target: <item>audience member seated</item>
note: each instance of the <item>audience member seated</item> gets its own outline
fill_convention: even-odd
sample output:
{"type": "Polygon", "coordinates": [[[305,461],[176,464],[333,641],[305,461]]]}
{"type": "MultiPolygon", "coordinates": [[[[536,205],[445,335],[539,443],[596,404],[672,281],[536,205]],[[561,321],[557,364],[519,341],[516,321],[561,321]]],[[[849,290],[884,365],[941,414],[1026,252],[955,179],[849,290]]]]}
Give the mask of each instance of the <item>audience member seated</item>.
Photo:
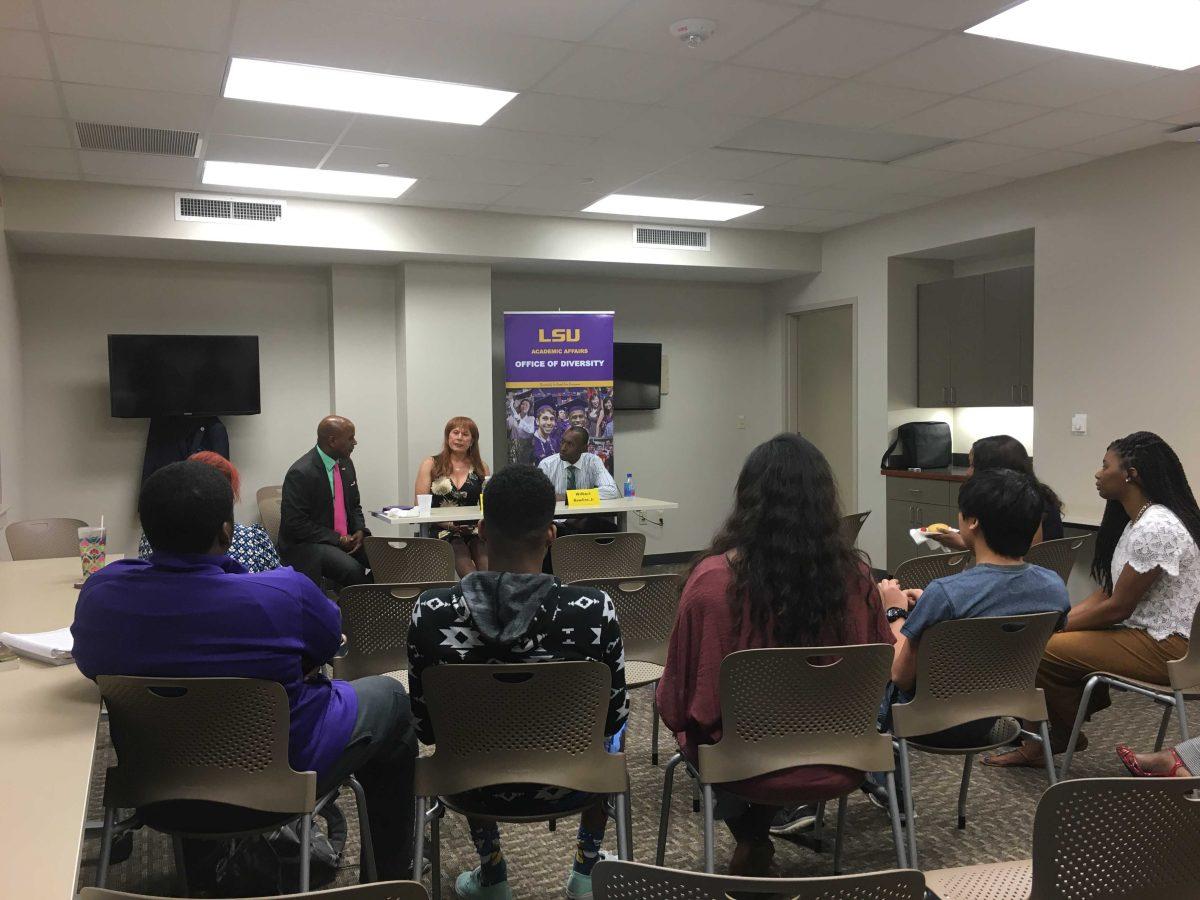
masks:
{"type": "Polygon", "coordinates": [[[357,444],[354,424],[343,416],[328,416],[318,424],[317,445],[293,464],[288,471],[283,484],[279,549],[281,559],[320,586],[324,577],[338,587],[370,581],[363,541],[370,533],[365,524],[354,466],[349,459],[357,444]]]}
{"type": "MultiPolygon", "coordinates": [[[[1092,574],[1101,588],[1071,608],[1064,632],[1051,637],[1036,682],[1045,691],[1050,720],[1052,748],[1056,754],[1065,751],[1087,678],[1097,670],[1159,684],[1168,683],[1167,662],[1185,656],[1200,587],[1200,512],[1178,456],[1158,435],[1139,431],[1111,443],[1096,476],[1096,489],[1107,504],[1097,537],[1092,574]]],[[[1041,750],[1029,743],[1013,751],[984,761],[999,766],[1042,766],[1041,750]]],[[[1091,695],[1089,716],[1110,706],[1107,688],[1099,685],[1091,695]]],[[[1086,737],[1081,733],[1076,750],[1086,749],[1086,737]]]]}
{"type": "MultiPolygon", "coordinates": [[[[451,419],[445,426],[443,446],[438,455],[425,459],[419,467],[413,494],[432,494],[432,508],[455,507],[478,507],[485,479],[491,475],[479,452],[479,429],[472,419],[459,416],[451,419]]],[[[479,537],[477,525],[473,522],[443,524],[438,534],[439,539],[448,541],[453,549],[457,574],[461,577],[488,567],[486,547],[479,537]]]]}
{"type": "MultiPolygon", "coordinates": [[[[275,547],[263,525],[235,523],[231,543],[226,554],[251,573],[268,571],[280,567],[281,563],[275,547]]],[[[233,493],[235,504],[240,498],[240,478],[237,468],[227,459],[214,451],[201,451],[190,456],[189,460],[200,462],[214,467],[229,479],[233,493]]],[[[141,559],[149,559],[154,550],[144,531],[139,540],[138,554],[141,559]]]]}
{"type": "MultiPolygon", "coordinates": [[[[992,469],[1009,469],[1024,473],[1036,479],[1030,456],[1022,443],[1009,435],[997,435],[979,439],[973,445],[968,455],[968,462],[971,473],[992,469]]],[[[1047,485],[1039,481],[1038,485],[1044,504],[1040,528],[1031,543],[1036,544],[1065,537],[1061,514],[1062,502],[1054,491],[1047,485]]],[[[940,534],[930,533],[929,537],[952,550],[966,549],[965,541],[960,534],[948,532],[940,534]]]]}
{"type": "Polygon", "coordinates": [[[1195,773],[1200,773],[1200,736],[1178,744],[1175,748],[1145,753],[1137,753],[1124,744],[1117,745],[1116,751],[1123,764],[1133,777],[1191,777],[1195,773]]]}
{"type": "MultiPolygon", "coordinates": [[[[486,490],[481,536],[487,542],[492,571],[470,573],[455,587],[424,592],[414,608],[408,637],[409,679],[413,712],[421,742],[432,745],[436,739],[423,700],[422,675],[430,666],[463,663],[524,663],[557,660],[597,660],[611,668],[612,689],[605,731],[611,750],[619,750],[627,712],[621,632],[612,601],[602,590],[563,586],[555,577],[541,573],[542,558],[556,533],[552,520],[555,490],[543,474],[532,466],[512,465],[491,478],[486,490]]],[[[460,898],[511,898],[497,824],[469,819],[470,833],[480,858],[480,866],[459,876],[454,889],[460,898]]],[[[578,807],[583,799],[577,792],[541,785],[520,784],[473,792],[472,804],[482,803],[505,816],[578,807]]],[[[598,858],[607,820],[602,797],[581,816],[574,864],[566,888],[567,898],[591,898],[591,870],[598,858]]],[[[461,715],[470,715],[470,699],[465,697],[461,715]]]]}
{"type": "MultiPolygon", "coordinates": [[[[717,743],[723,735],[718,683],[721,661],[730,653],[751,648],[848,645],[893,642],[868,565],[845,540],[840,529],[840,507],[832,470],[819,450],[799,435],[780,435],[752,450],[738,478],[733,512],[686,580],[656,697],[661,718],[676,735],[684,755],[695,765],[700,745],[717,743]]],[[[724,820],[737,841],[729,869],[733,875],[766,875],[774,852],[769,830],[783,803],[815,803],[844,795],[863,782],[864,772],[836,766],[801,766],[717,788],[716,816],[724,820]]]]}
{"type": "Polygon", "coordinates": [[[287,567],[252,575],[227,555],[233,533],[233,493],[228,478],[209,465],[187,460],[159,469],[143,484],[138,513],[155,552],[150,560],[118,560],[87,580],[79,595],[73,628],[75,664],[90,679],[103,674],[161,677],[240,677],[272,680],[286,687],[291,711],[288,759],[293,769],[318,773],[318,793],[330,790],[351,774],[356,774],[366,792],[379,876],[384,880],[406,878],[411,871],[412,779],[416,745],[407,698],[399,681],[381,675],[348,682],[328,680],[320,670],[337,652],[342,640],[340,611],[311,581],[287,567]]]}

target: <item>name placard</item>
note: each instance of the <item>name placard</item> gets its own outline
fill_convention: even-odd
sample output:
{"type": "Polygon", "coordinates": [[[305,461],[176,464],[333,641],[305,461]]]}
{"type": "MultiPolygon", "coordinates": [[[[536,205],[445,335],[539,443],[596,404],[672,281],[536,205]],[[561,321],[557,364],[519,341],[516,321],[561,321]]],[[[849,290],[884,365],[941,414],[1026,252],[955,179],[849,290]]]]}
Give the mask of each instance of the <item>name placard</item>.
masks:
{"type": "Polygon", "coordinates": [[[600,505],[599,488],[586,489],[570,490],[566,492],[566,498],[568,507],[591,507],[600,505]]]}

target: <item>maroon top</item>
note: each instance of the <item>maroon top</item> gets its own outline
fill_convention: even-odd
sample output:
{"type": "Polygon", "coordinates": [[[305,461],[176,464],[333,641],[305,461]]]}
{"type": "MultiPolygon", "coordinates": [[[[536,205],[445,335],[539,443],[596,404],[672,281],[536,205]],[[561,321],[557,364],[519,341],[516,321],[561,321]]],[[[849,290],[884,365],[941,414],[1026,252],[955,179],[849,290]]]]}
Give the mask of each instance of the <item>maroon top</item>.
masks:
{"type": "MultiPolygon", "coordinates": [[[[728,595],[733,570],[724,555],[707,558],[695,568],[683,590],[669,646],[665,669],[655,693],[661,719],[675,734],[684,755],[695,764],[698,745],[717,743],[723,734],[719,695],[719,668],[725,656],[736,651],[777,646],[771,636],[756,633],[745,614],[737,634],[728,595]]],[[[800,766],[723,786],[750,801],[775,806],[832,799],[853,790],[863,779],[863,772],[836,766],[800,766]]],[[[829,627],[813,645],[830,646],[879,643],[894,645],[895,638],[885,619],[882,603],[870,577],[869,569],[865,565],[848,586],[843,635],[834,635],[829,627]]]]}

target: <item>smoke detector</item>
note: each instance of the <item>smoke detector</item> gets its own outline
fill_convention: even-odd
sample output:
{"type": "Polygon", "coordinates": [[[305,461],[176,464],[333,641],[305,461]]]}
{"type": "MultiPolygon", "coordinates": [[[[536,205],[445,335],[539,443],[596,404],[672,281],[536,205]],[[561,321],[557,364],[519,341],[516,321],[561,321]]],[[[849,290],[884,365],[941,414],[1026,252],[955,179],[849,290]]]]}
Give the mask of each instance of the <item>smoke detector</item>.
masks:
{"type": "Polygon", "coordinates": [[[1167,138],[1172,141],[1188,143],[1192,143],[1200,141],[1200,123],[1184,124],[1169,130],[1166,134],[1167,138]]]}
{"type": "Polygon", "coordinates": [[[692,17],[677,21],[670,26],[670,33],[679,39],[689,48],[697,48],[715,33],[717,23],[710,19],[692,17]]]}

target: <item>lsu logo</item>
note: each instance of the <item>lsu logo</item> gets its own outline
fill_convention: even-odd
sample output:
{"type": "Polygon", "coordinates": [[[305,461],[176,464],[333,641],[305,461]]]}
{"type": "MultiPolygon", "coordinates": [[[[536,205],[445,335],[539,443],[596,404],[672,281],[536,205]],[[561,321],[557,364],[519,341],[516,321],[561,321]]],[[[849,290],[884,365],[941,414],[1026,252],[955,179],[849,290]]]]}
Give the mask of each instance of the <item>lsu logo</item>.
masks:
{"type": "Polygon", "coordinates": [[[581,337],[581,329],[577,328],[573,329],[559,328],[550,329],[550,335],[548,338],[544,329],[538,328],[538,343],[575,343],[580,341],[581,337]]]}

